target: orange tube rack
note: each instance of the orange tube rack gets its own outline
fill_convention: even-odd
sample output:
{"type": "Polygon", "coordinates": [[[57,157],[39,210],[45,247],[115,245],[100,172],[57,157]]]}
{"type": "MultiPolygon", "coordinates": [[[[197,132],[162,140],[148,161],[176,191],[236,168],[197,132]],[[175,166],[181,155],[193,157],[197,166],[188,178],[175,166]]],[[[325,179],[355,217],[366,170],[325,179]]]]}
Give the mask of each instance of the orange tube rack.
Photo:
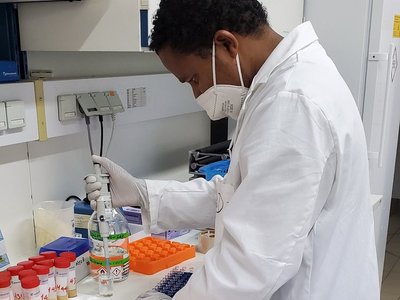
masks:
{"type": "Polygon", "coordinates": [[[129,243],[130,263],[130,269],[135,272],[150,275],[158,272],[162,270],[176,265],[188,259],[195,257],[195,247],[190,245],[166,240],[163,240],[151,237],[148,237],[129,243]]]}

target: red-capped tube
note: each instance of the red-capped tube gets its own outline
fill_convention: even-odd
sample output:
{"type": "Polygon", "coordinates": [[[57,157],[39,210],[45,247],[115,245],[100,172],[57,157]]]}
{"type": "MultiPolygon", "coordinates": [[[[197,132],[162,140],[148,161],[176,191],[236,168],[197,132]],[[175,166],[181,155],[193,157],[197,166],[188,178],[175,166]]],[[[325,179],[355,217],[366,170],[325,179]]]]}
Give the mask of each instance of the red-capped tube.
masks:
{"type": "Polygon", "coordinates": [[[19,266],[23,266],[25,270],[30,269],[34,266],[35,263],[33,261],[27,260],[29,261],[23,261],[16,264],[19,266]]]}
{"type": "Polygon", "coordinates": [[[45,252],[41,252],[40,255],[43,256],[47,259],[55,259],[57,257],[57,253],[54,251],[43,251],[45,252]]]}
{"type": "Polygon", "coordinates": [[[32,270],[33,269],[29,269],[27,270],[23,270],[19,272],[19,276],[18,274],[20,280],[22,281],[23,278],[30,276],[35,276],[37,275],[36,271],[32,270]]]}
{"type": "Polygon", "coordinates": [[[40,261],[45,260],[46,260],[46,257],[42,255],[36,255],[38,256],[33,256],[28,258],[28,260],[33,261],[35,264],[40,261]]]}

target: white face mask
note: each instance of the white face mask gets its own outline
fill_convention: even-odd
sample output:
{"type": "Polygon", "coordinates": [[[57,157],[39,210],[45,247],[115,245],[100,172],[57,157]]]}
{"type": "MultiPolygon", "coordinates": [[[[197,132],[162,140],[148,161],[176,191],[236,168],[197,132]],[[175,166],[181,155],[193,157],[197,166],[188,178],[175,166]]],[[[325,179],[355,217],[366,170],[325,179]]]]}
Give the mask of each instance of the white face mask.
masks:
{"type": "Polygon", "coordinates": [[[204,108],[211,120],[218,120],[229,116],[230,117],[236,120],[238,117],[243,103],[249,90],[244,85],[240,65],[239,54],[236,57],[237,66],[241,84],[241,86],[228,85],[216,84],[215,49],[215,43],[213,43],[212,54],[212,66],[213,86],[200,95],[196,100],[202,108],[204,108]]]}

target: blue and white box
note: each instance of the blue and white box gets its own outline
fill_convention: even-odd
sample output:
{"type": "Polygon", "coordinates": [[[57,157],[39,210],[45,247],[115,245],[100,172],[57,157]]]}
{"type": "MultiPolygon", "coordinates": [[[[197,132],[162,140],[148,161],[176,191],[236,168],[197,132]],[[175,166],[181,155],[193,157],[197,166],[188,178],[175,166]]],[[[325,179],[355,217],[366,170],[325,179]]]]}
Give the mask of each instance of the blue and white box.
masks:
{"type": "Polygon", "coordinates": [[[17,81],[20,79],[17,62],[13,61],[8,61],[0,60],[0,82],[10,82],[17,81]]]}

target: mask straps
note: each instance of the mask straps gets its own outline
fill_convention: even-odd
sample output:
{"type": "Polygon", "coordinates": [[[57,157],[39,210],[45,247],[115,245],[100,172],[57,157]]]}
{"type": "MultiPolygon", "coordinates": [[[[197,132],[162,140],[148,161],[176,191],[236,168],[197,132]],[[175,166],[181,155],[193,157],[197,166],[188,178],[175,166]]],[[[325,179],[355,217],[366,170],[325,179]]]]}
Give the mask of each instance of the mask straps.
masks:
{"type": "Polygon", "coordinates": [[[236,59],[236,61],[237,63],[239,76],[242,88],[244,88],[244,83],[241,70],[240,60],[239,58],[239,54],[237,54],[236,59]]]}
{"type": "Polygon", "coordinates": [[[212,69],[213,81],[213,85],[216,86],[216,69],[215,52],[216,52],[215,45],[215,41],[213,41],[212,56],[212,69]]]}
{"type": "MultiPolygon", "coordinates": [[[[216,53],[215,42],[213,42],[212,53],[212,65],[213,85],[216,86],[216,62],[215,57],[216,53]]],[[[238,54],[237,53],[236,59],[238,71],[240,82],[243,89],[244,87],[244,83],[241,70],[240,59],[238,54]]]]}

